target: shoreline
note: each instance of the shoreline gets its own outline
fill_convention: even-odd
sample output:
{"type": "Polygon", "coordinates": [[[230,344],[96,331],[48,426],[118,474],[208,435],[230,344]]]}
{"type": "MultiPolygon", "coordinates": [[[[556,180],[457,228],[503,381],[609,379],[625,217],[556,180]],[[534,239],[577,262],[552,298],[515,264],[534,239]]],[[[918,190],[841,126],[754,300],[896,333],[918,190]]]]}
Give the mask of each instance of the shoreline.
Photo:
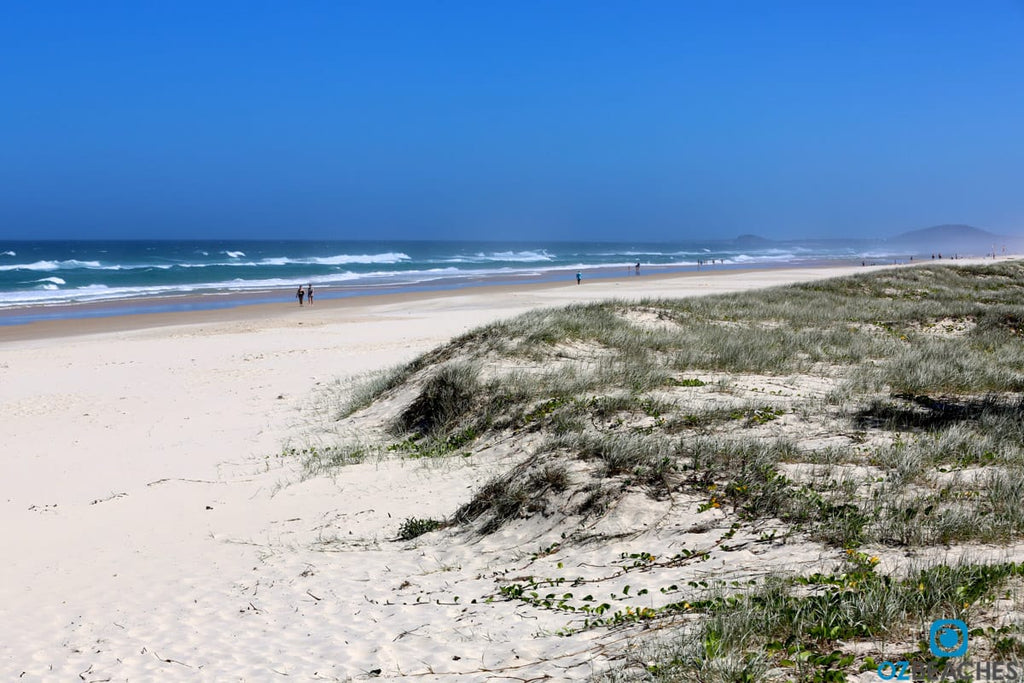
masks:
{"type": "MultiPolygon", "coordinates": [[[[137,315],[196,312],[211,310],[226,310],[242,306],[275,305],[294,301],[295,289],[290,285],[288,289],[230,290],[206,291],[176,294],[144,295],[76,302],[14,305],[0,309],[0,328],[65,319],[85,319],[137,315]]],[[[501,272],[485,275],[446,276],[415,284],[317,285],[317,302],[324,302],[342,299],[361,299],[366,297],[457,292],[484,287],[527,287],[539,285],[556,286],[574,282],[576,268],[556,268],[529,274],[510,275],[501,272]]],[[[781,262],[732,263],[697,266],[677,266],[645,265],[640,275],[635,273],[632,266],[583,269],[585,283],[639,277],[664,277],[757,271],[817,268],[839,268],[858,265],[859,259],[836,258],[781,262]]],[[[868,266],[908,265],[905,261],[890,263],[869,262],[868,266]]]]}
{"type": "MultiPolygon", "coordinates": [[[[637,275],[623,269],[606,269],[585,274],[582,286],[577,286],[569,270],[558,276],[532,278],[513,283],[502,277],[458,281],[447,286],[350,291],[339,288],[320,288],[314,306],[297,306],[291,289],[271,298],[267,293],[226,293],[215,295],[188,295],[169,297],[144,297],[114,301],[17,308],[0,311],[0,344],[7,342],[128,331],[178,325],[227,323],[298,314],[304,310],[327,313],[388,304],[404,304],[462,296],[540,295],[568,290],[578,293],[566,298],[566,304],[580,297],[590,301],[592,289],[611,287],[623,289],[623,294],[642,297],[647,284],[661,296],[674,294],[663,290],[669,283],[722,278],[726,281],[758,275],[781,281],[791,272],[830,278],[835,273],[849,274],[866,268],[909,267],[937,262],[923,262],[861,266],[853,263],[814,262],[803,265],[708,266],[702,269],[685,270],[651,267],[637,275]]],[[[991,263],[992,259],[941,260],[945,264],[991,263]]],[[[1013,255],[998,260],[1012,260],[1013,255]]]]}
{"type": "Polygon", "coordinates": [[[239,300],[270,302],[276,298],[290,299],[298,285],[313,284],[323,297],[459,288],[494,282],[513,284],[571,279],[579,268],[590,279],[617,277],[640,262],[644,273],[693,272],[703,270],[856,265],[863,260],[879,266],[929,257],[915,249],[861,240],[708,240],[651,243],[549,241],[515,242],[420,240],[243,240],[237,244],[203,240],[31,241],[0,252],[0,326],[62,316],[89,317],[121,313],[129,301],[141,310],[157,312],[186,307],[223,308],[239,300]]]}
{"type": "Polygon", "coordinates": [[[18,323],[3,324],[4,315],[0,312],[0,342],[128,331],[178,325],[256,320],[279,316],[291,317],[301,315],[305,310],[314,313],[343,312],[357,308],[410,303],[468,295],[499,296],[519,293],[526,294],[580,287],[583,294],[588,283],[590,288],[633,283],[632,290],[642,283],[659,283],[701,277],[742,276],[774,269],[749,268],[733,270],[712,270],[613,276],[594,278],[579,285],[567,278],[511,284],[505,282],[469,284],[444,288],[360,293],[346,296],[317,296],[315,305],[297,306],[292,291],[285,292],[271,303],[263,296],[240,294],[224,294],[224,305],[215,307],[198,306],[206,297],[195,295],[176,297],[175,310],[139,311],[140,301],[146,301],[157,307],[171,298],[134,299],[100,304],[73,304],[57,307],[44,307],[48,310],[79,311],[85,315],[67,315],[18,323]]]}

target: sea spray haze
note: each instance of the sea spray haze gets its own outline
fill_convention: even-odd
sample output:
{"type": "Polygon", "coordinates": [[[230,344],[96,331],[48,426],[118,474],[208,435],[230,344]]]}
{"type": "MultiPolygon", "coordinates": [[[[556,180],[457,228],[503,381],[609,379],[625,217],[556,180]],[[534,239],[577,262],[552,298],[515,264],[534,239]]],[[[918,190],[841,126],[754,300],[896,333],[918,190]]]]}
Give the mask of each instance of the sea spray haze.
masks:
{"type": "Polygon", "coordinates": [[[696,269],[700,263],[727,267],[745,265],[782,265],[831,260],[904,257],[858,242],[752,242],[743,240],[659,243],[373,241],[231,241],[0,241],[0,308],[111,301],[134,298],[235,293],[267,293],[267,300],[277,300],[280,294],[301,283],[319,285],[321,296],[349,295],[369,291],[455,286],[481,281],[516,281],[557,278],[561,270],[589,269],[595,275],[624,273],[639,262],[643,269],[696,269]]]}

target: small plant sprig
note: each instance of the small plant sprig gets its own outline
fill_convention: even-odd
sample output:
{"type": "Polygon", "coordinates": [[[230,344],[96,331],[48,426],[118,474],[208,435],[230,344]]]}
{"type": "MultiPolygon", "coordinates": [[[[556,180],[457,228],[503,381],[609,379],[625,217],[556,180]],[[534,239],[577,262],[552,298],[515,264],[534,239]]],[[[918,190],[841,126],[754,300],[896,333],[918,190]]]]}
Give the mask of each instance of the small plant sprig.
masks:
{"type": "Polygon", "coordinates": [[[439,529],[445,524],[441,521],[429,518],[421,518],[409,517],[403,521],[399,528],[398,535],[398,540],[411,540],[424,534],[439,529]]]}
{"type": "MultiPolygon", "coordinates": [[[[415,459],[441,457],[453,454],[471,443],[477,438],[478,434],[475,428],[469,427],[463,430],[448,435],[443,439],[426,438],[418,440],[411,437],[399,442],[393,443],[386,447],[387,452],[404,453],[408,457],[415,459]]],[[[466,456],[472,455],[467,451],[462,454],[466,456]]]]}

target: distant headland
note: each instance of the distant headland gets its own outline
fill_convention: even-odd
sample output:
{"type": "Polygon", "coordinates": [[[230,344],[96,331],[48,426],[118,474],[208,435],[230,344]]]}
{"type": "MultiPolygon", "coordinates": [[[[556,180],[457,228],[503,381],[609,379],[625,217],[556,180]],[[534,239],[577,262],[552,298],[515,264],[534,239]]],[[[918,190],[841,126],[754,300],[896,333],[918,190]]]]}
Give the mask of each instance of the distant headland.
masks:
{"type": "Polygon", "coordinates": [[[979,256],[996,252],[1011,251],[1017,253],[1024,249],[1024,236],[1002,235],[964,224],[945,224],[903,232],[888,238],[862,239],[846,239],[774,240],[752,234],[743,234],[731,241],[738,247],[751,248],[769,248],[773,245],[781,246],[797,244],[848,244],[863,248],[876,247],[891,252],[894,248],[912,253],[943,252],[979,256]]]}

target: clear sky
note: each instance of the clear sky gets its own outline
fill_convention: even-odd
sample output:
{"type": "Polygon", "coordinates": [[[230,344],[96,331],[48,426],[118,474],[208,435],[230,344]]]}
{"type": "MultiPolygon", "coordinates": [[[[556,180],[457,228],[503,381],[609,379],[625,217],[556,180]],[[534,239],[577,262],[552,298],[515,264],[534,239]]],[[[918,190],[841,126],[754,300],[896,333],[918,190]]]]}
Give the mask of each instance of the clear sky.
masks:
{"type": "Polygon", "coordinates": [[[1021,0],[804,2],[332,1],[6,2],[0,26],[0,238],[486,238],[670,240],[756,233],[771,237],[883,236],[940,223],[967,223],[997,232],[1024,234],[1024,4],[1021,0]]]}

